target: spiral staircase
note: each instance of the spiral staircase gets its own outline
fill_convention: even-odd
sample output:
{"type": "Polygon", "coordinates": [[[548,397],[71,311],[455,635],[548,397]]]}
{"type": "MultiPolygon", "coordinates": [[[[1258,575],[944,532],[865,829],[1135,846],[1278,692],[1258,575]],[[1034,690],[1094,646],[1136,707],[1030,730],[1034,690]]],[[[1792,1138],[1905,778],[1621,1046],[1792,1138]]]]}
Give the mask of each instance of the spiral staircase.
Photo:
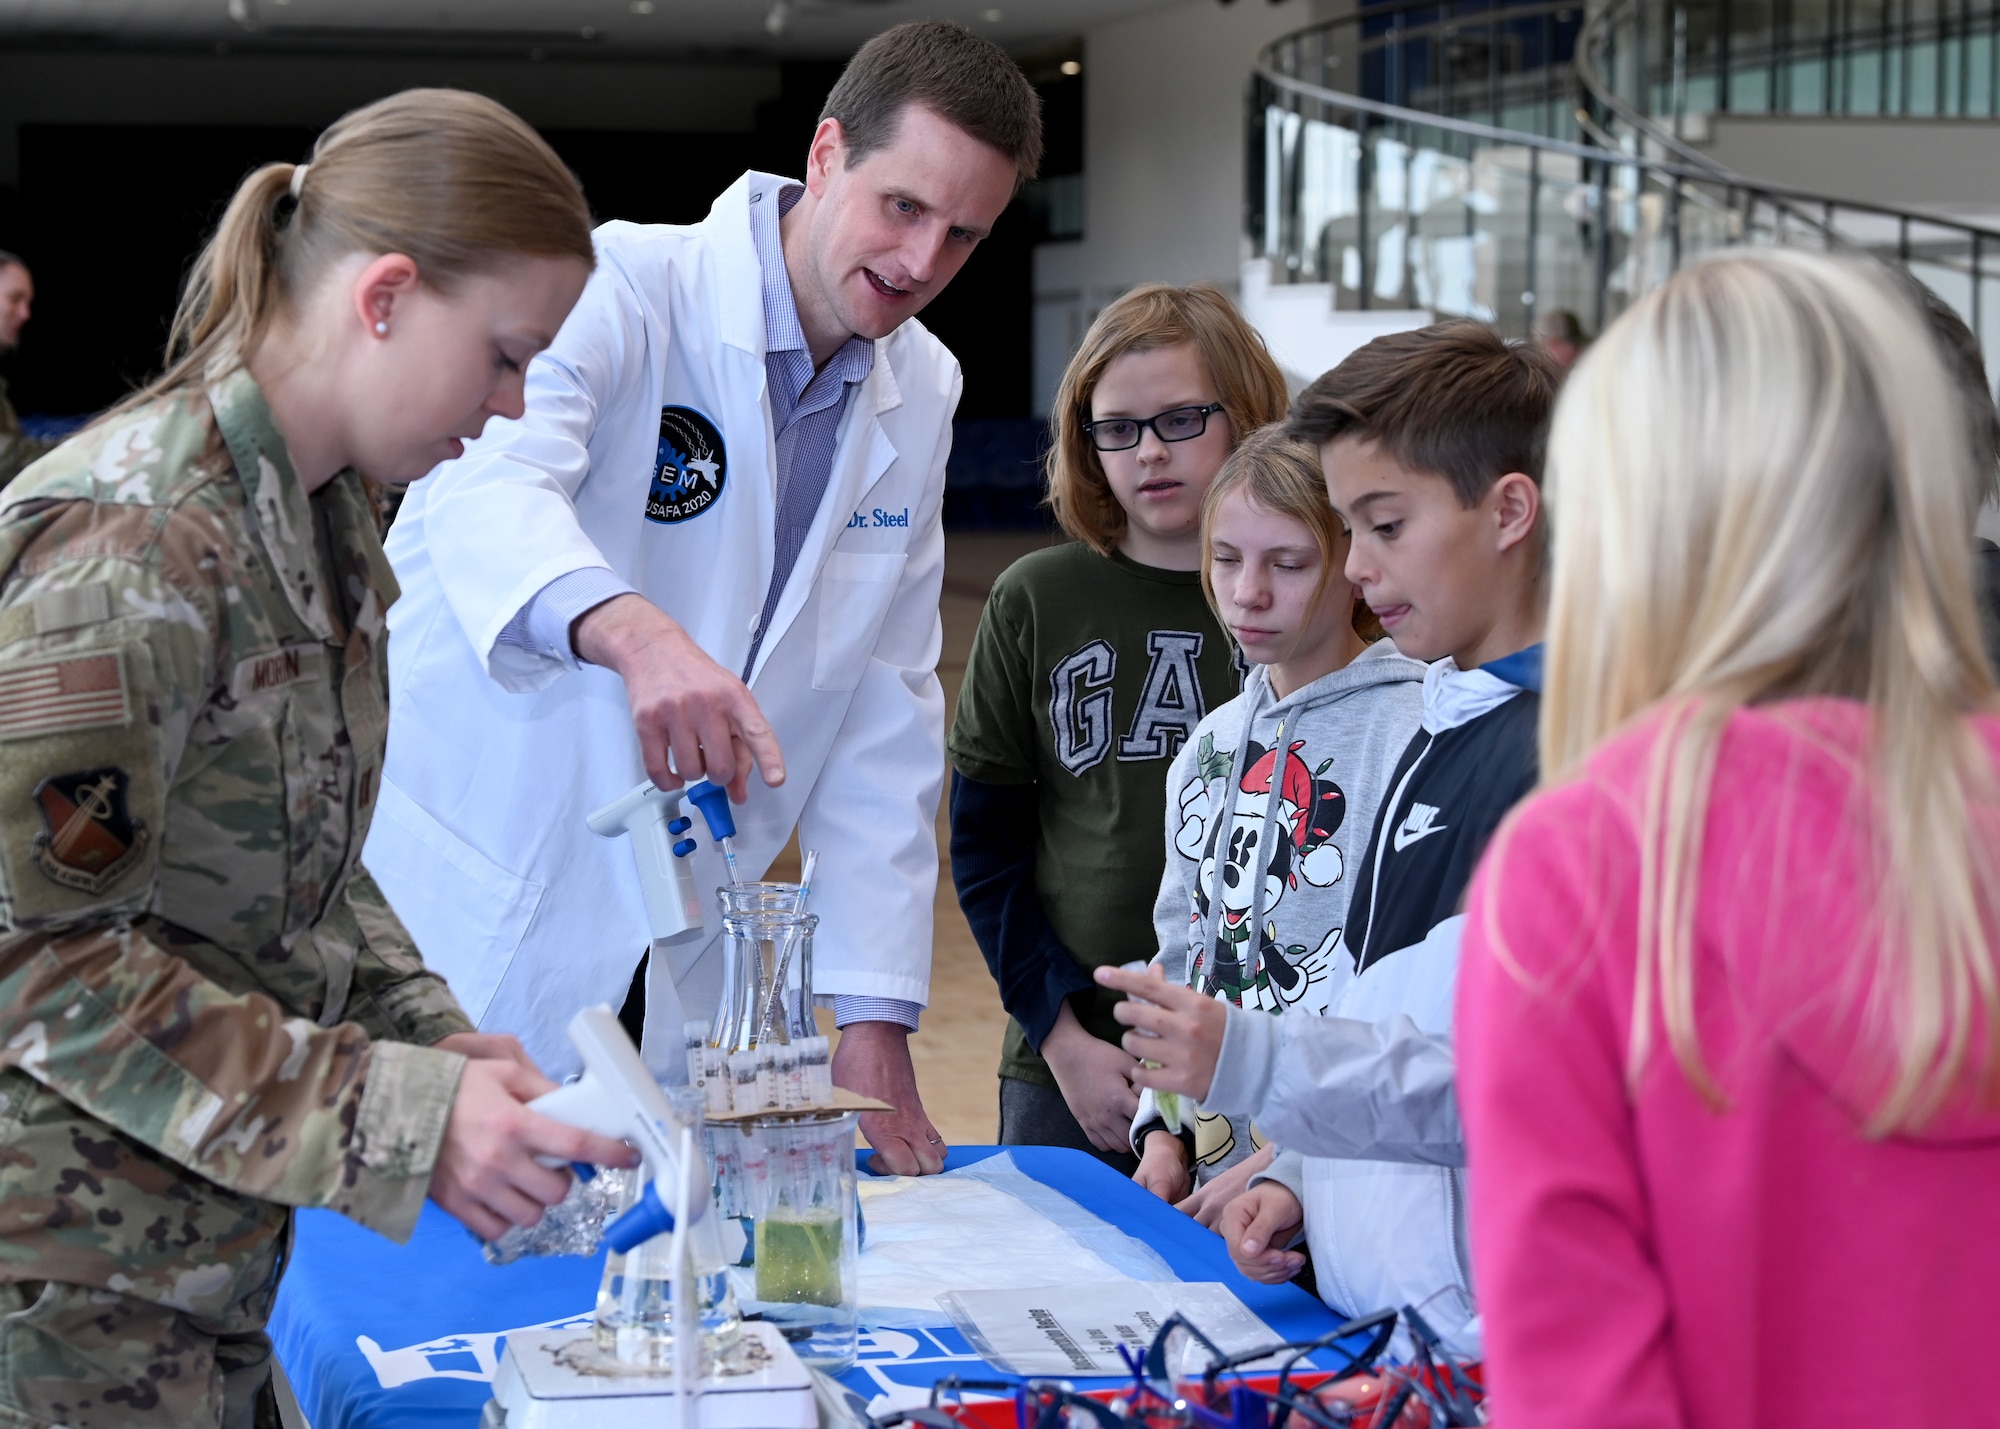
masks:
{"type": "Polygon", "coordinates": [[[2000,119],[2000,10],[1962,0],[1609,0],[1586,11],[1581,0],[1387,0],[1282,37],[1259,56],[1248,97],[1246,228],[1253,263],[1245,270],[1245,301],[1366,325],[1369,314],[1467,315],[1525,335],[1541,313],[1565,309],[1593,333],[1683,263],[1726,245],[1784,244],[1870,255],[1906,268],[1958,309],[1986,345],[2000,336],[2000,227],[1783,187],[1728,170],[1691,140],[1715,114],[1864,116],[1879,119],[2000,119]]]}

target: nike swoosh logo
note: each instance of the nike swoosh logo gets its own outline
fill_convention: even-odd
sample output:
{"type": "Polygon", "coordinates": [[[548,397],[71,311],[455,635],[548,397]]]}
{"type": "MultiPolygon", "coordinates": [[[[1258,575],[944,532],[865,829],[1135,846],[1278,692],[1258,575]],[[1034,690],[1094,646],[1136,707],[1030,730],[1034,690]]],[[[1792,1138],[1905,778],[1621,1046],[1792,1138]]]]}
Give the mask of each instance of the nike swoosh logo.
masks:
{"type": "Polygon", "coordinates": [[[1444,831],[1448,826],[1432,824],[1413,829],[1407,821],[1396,830],[1393,842],[1395,851],[1399,853],[1407,849],[1411,845],[1435,833],[1444,831]]]}

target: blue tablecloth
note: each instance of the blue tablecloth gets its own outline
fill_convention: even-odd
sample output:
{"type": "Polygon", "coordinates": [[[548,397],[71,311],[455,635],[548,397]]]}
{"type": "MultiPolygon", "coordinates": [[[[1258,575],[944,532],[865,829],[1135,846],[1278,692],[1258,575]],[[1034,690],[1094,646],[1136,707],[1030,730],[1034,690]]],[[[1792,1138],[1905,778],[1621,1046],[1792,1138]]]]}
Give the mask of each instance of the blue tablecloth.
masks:
{"type": "MultiPolygon", "coordinates": [[[[427,1204],[412,1241],[401,1248],[329,1212],[300,1213],[294,1252],[270,1327],[278,1357],[314,1429],[407,1429],[475,1425],[509,1330],[589,1325],[603,1258],[529,1259],[506,1267],[488,1266],[468,1232],[427,1204]]],[[[1338,1322],[1323,1304],[1292,1286],[1259,1286],[1236,1273],[1220,1238],[1084,1153],[1048,1148],[1011,1147],[1019,1169],[1155,1247],[1184,1281],[1221,1281],[1278,1333],[1294,1341],[1322,1336],[1338,1322]]],[[[869,1330],[863,1325],[860,1361],[845,1381],[868,1399],[891,1384],[928,1385],[944,1375],[988,1376],[992,1373],[954,1330],[869,1330]]],[[[973,1163],[1003,1148],[954,1149],[947,1168],[973,1163]]]]}

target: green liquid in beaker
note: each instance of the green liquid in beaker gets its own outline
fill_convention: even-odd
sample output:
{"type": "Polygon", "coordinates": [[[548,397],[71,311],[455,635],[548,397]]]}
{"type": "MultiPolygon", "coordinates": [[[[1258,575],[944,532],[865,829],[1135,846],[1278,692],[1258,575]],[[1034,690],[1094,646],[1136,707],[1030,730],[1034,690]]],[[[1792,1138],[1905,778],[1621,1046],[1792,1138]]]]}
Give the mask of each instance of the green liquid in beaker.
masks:
{"type": "Polygon", "coordinates": [[[842,1304],[841,1254],[843,1233],[842,1219],[835,1213],[823,1217],[800,1220],[761,1219],[755,1229],[755,1294],[758,1301],[833,1306],[842,1304]]]}

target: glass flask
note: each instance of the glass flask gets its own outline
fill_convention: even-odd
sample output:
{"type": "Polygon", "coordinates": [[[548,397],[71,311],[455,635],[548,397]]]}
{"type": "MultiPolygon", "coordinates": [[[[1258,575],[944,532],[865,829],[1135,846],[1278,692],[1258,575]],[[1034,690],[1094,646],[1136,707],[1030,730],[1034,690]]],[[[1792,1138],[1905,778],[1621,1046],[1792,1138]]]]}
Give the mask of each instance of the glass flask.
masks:
{"type": "MultiPolygon", "coordinates": [[[[598,1351],[634,1369],[667,1371],[673,1367],[676,1331],[671,1290],[677,1268],[672,1262],[673,1235],[669,1231],[650,1239],[628,1253],[609,1252],[598,1292],[593,1333],[598,1351]]],[[[695,1247],[710,1238],[683,1236],[683,1264],[678,1270],[689,1277],[702,1335],[702,1363],[709,1364],[735,1344],[741,1333],[742,1319],[723,1263],[702,1264],[695,1247]]],[[[677,1115],[692,1128],[691,1145],[700,1165],[693,1178],[709,1202],[705,1214],[720,1215],[713,1203],[714,1169],[707,1157],[701,1094],[692,1088],[662,1087],[677,1115]]],[[[635,1205],[646,1189],[643,1175],[630,1175],[617,1211],[621,1214],[635,1205]]]]}
{"type": "Polygon", "coordinates": [[[818,918],[797,911],[798,886],[782,884],[729,885],[717,891],[723,912],[723,985],[708,1042],[726,1054],[751,1050],[766,1040],[781,1044],[818,1032],[812,1013],[812,941],[818,918]]]}

